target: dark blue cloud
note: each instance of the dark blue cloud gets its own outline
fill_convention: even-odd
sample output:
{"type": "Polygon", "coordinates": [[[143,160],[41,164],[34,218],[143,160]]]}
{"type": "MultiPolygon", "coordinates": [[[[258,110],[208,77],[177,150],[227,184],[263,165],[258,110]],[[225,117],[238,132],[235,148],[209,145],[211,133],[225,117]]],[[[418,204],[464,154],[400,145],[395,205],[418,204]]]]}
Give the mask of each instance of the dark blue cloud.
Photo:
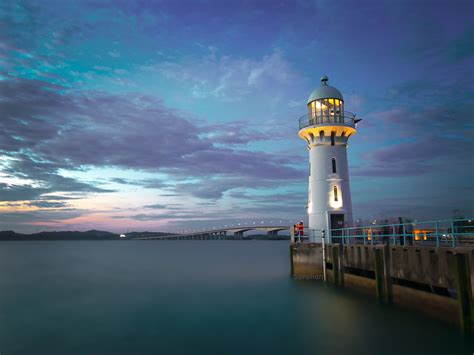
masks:
{"type": "MultiPolygon", "coordinates": [[[[300,173],[290,166],[291,158],[271,155],[263,152],[218,147],[210,136],[222,136],[222,126],[199,126],[163,105],[160,101],[149,96],[134,94],[113,95],[94,92],[82,94],[58,92],[63,88],[35,80],[11,78],[0,82],[0,96],[5,105],[1,108],[5,118],[1,123],[0,141],[5,143],[0,147],[3,154],[11,159],[4,171],[10,175],[42,182],[44,187],[19,186],[13,189],[2,188],[3,199],[16,198],[35,198],[46,192],[64,191],[105,192],[109,190],[58,175],[59,169],[77,170],[104,166],[164,172],[176,176],[178,180],[208,175],[242,177],[249,186],[262,180],[277,181],[294,180],[300,173]]],[[[216,197],[224,191],[242,185],[242,181],[235,177],[231,183],[217,179],[214,188],[217,193],[199,193],[200,189],[190,189],[192,193],[202,198],[216,197]]],[[[254,135],[245,133],[247,128],[238,123],[231,123],[232,131],[241,138],[233,143],[240,145],[255,140],[254,135]]],[[[135,183],[148,188],[166,187],[166,183],[158,180],[142,180],[135,183]]],[[[130,181],[115,177],[112,181],[122,183],[130,181]]]]}

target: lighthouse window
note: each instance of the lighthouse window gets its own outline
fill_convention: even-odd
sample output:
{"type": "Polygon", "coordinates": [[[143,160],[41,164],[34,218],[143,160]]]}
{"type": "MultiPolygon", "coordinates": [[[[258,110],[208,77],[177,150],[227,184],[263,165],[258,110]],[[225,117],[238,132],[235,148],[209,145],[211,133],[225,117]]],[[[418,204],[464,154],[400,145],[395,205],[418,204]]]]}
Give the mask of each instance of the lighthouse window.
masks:
{"type": "Polygon", "coordinates": [[[332,158],[332,173],[336,173],[336,159],[334,158],[332,158]]]}
{"type": "Polygon", "coordinates": [[[335,102],[335,110],[337,119],[337,123],[338,122],[342,123],[341,116],[341,101],[338,99],[336,99],[335,102]]]}
{"type": "Polygon", "coordinates": [[[337,202],[338,200],[338,190],[337,186],[334,186],[333,190],[334,194],[334,201],[337,202]]]}
{"type": "Polygon", "coordinates": [[[335,144],[335,132],[333,132],[335,131],[331,132],[331,145],[334,146],[335,144]]]}
{"type": "Polygon", "coordinates": [[[314,124],[314,120],[316,117],[316,108],[315,101],[314,101],[312,102],[311,103],[310,110],[311,118],[312,122],[310,123],[314,124]]]}
{"type": "Polygon", "coordinates": [[[325,115],[326,121],[327,123],[327,119],[329,115],[329,103],[327,99],[323,99],[322,102],[323,108],[322,106],[323,112],[324,117],[325,115]]]}

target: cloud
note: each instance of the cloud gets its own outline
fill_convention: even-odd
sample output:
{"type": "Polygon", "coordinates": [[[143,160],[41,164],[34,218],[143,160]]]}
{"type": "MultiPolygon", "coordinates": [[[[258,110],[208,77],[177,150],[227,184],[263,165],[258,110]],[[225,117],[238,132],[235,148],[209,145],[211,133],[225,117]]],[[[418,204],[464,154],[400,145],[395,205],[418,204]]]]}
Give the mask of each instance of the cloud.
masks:
{"type": "Polygon", "coordinates": [[[113,219],[128,219],[142,221],[156,221],[161,220],[165,221],[174,220],[203,220],[217,217],[222,218],[229,217],[234,212],[229,210],[223,211],[206,211],[192,210],[194,211],[180,210],[182,211],[169,213],[170,212],[158,213],[143,213],[132,215],[120,215],[112,216],[113,219]]]}
{"type": "Polygon", "coordinates": [[[41,201],[32,201],[26,204],[29,206],[32,206],[42,208],[58,208],[67,207],[68,205],[67,203],[58,201],[43,201],[39,200],[41,201]]]}
{"type": "MultiPolygon", "coordinates": [[[[92,167],[113,167],[160,172],[176,177],[178,182],[193,177],[215,176],[215,192],[195,192],[196,196],[214,198],[233,185],[242,186],[238,177],[243,177],[246,185],[258,184],[262,180],[293,180],[301,173],[290,166],[294,157],[217,146],[221,139],[214,143],[214,137],[221,135],[223,128],[219,126],[199,126],[190,120],[183,118],[177,111],[167,108],[161,101],[145,95],[131,94],[114,95],[97,92],[88,92],[81,94],[66,91],[61,87],[35,80],[11,78],[0,82],[0,98],[4,119],[0,123],[0,152],[10,158],[3,170],[9,175],[36,181],[38,186],[3,186],[1,193],[4,199],[36,198],[42,194],[58,191],[103,192],[111,191],[89,183],[62,176],[59,171],[76,170],[86,170],[92,167]],[[220,178],[226,181],[220,188],[220,178]]],[[[238,122],[230,125],[239,139],[234,138],[234,143],[243,143],[257,138],[255,132],[247,131],[246,126],[238,122]]],[[[167,188],[167,183],[157,179],[151,179],[136,182],[144,187],[155,188],[167,188]]],[[[112,180],[121,183],[133,183],[124,179],[116,178],[112,180]]]]}
{"type": "Polygon", "coordinates": [[[185,85],[191,95],[198,99],[212,98],[224,102],[235,102],[250,98],[257,93],[268,101],[283,100],[289,102],[287,94],[293,92],[304,79],[296,72],[284,57],[281,51],[275,50],[270,54],[264,56],[259,60],[222,55],[218,56],[214,50],[208,55],[198,58],[190,57],[178,62],[165,62],[150,66],[143,66],[141,70],[157,72],[169,79],[185,85]]]}
{"type": "Polygon", "coordinates": [[[108,52],[108,54],[112,57],[116,58],[120,57],[120,53],[115,49],[113,50],[108,52]]]}
{"type": "Polygon", "coordinates": [[[18,225],[22,224],[27,225],[33,224],[44,225],[61,225],[61,222],[67,220],[79,217],[89,213],[87,210],[67,209],[46,209],[46,210],[11,212],[0,212],[0,226],[13,225],[18,225]]]}
{"type": "Polygon", "coordinates": [[[160,210],[169,210],[167,211],[174,210],[180,210],[180,209],[177,204],[162,204],[156,203],[158,204],[146,205],[145,204],[144,208],[160,210]]]}
{"type": "Polygon", "coordinates": [[[426,80],[409,80],[392,87],[387,97],[383,98],[385,109],[367,114],[361,126],[361,133],[370,138],[367,144],[370,148],[363,152],[361,163],[350,168],[353,176],[407,177],[441,173],[451,166],[460,173],[458,179],[474,179],[474,159],[471,153],[474,149],[474,143],[472,139],[474,132],[473,118],[474,102],[470,94],[473,84],[459,73],[454,73],[444,81],[433,83],[426,80]]]}

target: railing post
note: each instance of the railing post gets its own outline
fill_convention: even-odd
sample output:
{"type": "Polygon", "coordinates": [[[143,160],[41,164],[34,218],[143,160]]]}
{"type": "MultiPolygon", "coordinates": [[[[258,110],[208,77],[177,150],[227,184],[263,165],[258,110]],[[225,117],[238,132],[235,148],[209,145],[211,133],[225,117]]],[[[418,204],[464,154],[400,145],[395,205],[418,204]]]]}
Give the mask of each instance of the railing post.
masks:
{"type": "Polygon", "coordinates": [[[405,224],[402,225],[403,229],[403,244],[405,247],[406,243],[406,231],[405,224]]]}
{"type": "Polygon", "coordinates": [[[454,220],[451,220],[451,225],[452,243],[452,247],[455,247],[456,244],[455,239],[455,231],[454,220]]]}
{"type": "Polygon", "coordinates": [[[435,223],[436,242],[436,246],[439,247],[439,223],[437,220],[435,223]]]}
{"type": "Polygon", "coordinates": [[[374,238],[372,226],[369,227],[370,233],[370,238],[371,244],[374,244],[374,238]]]}
{"type": "Polygon", "coordinates": [[[395,246],[396,243],[395,231],[396,229],[394,224],[391,225],[392,231],[392,241],[395,246]]]}

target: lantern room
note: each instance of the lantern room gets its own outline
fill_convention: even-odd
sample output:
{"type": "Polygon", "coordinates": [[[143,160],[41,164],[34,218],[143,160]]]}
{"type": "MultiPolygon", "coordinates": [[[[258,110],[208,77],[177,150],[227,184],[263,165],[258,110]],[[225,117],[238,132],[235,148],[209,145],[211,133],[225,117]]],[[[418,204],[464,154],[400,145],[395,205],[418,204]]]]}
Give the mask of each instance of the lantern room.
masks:
{"type": "Polygon", "coordinates": [[[344,123],[344,104],[343,97],[340,91],[335,88],[328,85],[328,77],[324,75],[321,79],[321,86],[313,91],[308,100],[309,117],[313,124],[330,123],[344,123]]]}
{"type": "Polygon", "coordinates": [[[299,118],[299,128],[300,126],[299,136],[309,142],[313,142],[315,136],[324,137],[328,137],[332,136],[341,138],[345,145],[347,138],[356,132],[356,123],[360,121],[355,115],[345,110],[343,96],[339,90],[329,85],[327,76],[321,77],[321,84],[311,94],[307,101],[308,113],[299,118]]]}

